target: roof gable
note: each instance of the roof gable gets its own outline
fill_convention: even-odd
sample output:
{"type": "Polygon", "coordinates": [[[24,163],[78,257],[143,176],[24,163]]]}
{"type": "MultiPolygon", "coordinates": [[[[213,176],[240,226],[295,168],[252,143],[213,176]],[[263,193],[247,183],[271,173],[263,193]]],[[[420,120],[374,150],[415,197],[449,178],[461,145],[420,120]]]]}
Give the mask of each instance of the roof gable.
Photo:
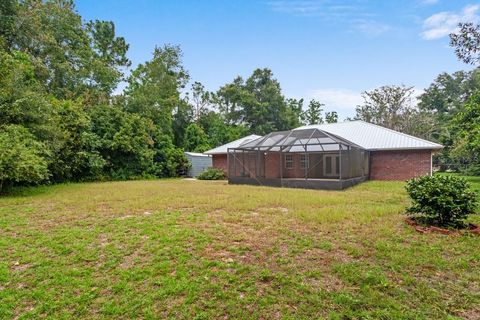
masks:
{"type": "Polygon", "coordinates": [[[439,144],[412,136],[377,125],[365,122],[360,120],[328,124],[303,126],[293,130],[312,128],[316,128],[337,136],[356,144],[365,149],[370,150],[398,150],[421,149],[441,149],[443,146],[439,144]]]}

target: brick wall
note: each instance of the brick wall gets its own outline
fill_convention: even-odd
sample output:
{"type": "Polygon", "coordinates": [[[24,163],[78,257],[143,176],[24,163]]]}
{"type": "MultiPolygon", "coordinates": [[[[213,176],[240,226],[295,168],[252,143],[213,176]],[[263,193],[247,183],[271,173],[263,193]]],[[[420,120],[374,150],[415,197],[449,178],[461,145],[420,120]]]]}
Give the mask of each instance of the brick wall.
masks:
{"type": "Polygon", "coordinates": [[[411,178],[431,174],[431,150],[406,150],[404,151],[372,151],[370,155],[370,179],[375,180],[407,180],[411,178]]]}
{"type": "Polygon", "coordinates": [[[216,168],[224,170],[225,174],[229,173],[228,172],[227,167],[227,154],[215,154],[213,155],[212,156],[212,165],[215,169],[216,168]]]}

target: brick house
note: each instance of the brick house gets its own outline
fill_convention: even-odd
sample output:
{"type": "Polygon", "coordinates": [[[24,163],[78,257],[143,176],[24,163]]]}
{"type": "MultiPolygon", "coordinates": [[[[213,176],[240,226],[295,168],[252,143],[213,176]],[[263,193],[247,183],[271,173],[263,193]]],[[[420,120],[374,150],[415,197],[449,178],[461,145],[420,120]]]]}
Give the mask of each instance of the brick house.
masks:
{"type": "Polygon", "coordinates": [[[205,152],[212,155],[213,166],[225,170],[231,183],[239,183],[326,189],[342,189],[366,180],[404,180],[432,173],[432,154],[442,148],[441,145],[362,121],[351,121],[340,123],[305,126],[289,131],[274,132],[262,137],[250,136],[205,152]]]}

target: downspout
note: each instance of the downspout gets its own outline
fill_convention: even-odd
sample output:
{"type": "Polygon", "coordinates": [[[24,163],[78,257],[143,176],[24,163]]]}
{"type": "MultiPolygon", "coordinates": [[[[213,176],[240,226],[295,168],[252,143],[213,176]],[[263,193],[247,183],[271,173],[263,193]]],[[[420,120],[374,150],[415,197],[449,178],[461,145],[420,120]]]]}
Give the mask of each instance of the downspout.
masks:
{"type": "Polygon", "coordinates": [[[283,188],[283,161],[282,148],[280,145],[279,149],[280,159],[280,184],[283,188]]]}

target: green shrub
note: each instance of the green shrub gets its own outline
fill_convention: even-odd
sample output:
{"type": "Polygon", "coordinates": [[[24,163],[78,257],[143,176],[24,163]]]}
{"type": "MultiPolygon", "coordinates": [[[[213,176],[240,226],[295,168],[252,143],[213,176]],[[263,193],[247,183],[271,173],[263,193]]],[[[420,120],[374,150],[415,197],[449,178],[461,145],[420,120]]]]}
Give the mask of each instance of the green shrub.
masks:
{"type": "Polygon", "coordinates": [[[446,227],[460,227],[464,225],[464,221],[469,214],[474,214],[477,207],[477,193],[471,190],[469,185],[465,179],[453,176],[435,175],[411,179],[407,182],[406,189],[413,202],[411,207],[407,208],[407,214],[416,220],[422,223],[446,227]]]}
{"type": "Polygon", "coordinates": [[[222,180],[226,179],[226,176],[223,170],[217,168],[209,167],[198,175],[197,179],[202,180],[222,180]]]}

